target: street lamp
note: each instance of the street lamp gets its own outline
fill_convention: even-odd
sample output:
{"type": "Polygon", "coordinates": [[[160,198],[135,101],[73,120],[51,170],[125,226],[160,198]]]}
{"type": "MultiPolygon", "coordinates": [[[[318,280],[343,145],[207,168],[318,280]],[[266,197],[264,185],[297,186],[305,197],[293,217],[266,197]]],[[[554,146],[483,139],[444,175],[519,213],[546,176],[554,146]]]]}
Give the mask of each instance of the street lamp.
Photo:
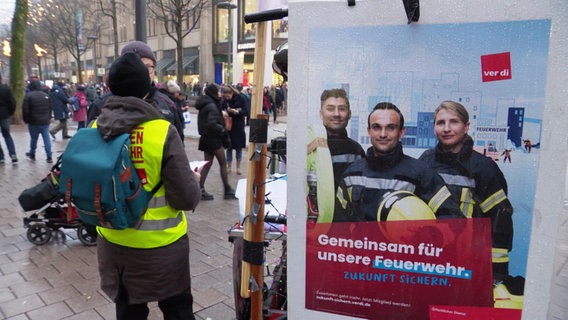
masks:
{"type": "Polygon", "coordinates": [[[97,66],[97,62],[96,57],[97,59],[96,50],[96,41],[98,38],[98,36],[88,36],[87,39],[89,40],[93,40],[93,67],[94,83],[97,83],[98,79],[97,70],[98,72],[97,66]]]}
{"type": "Polygon", "coordinates": [[[232,41],[232,27],[231,10],[237,8],[237,5],[233,4],[229,1],[223,1],[217,3],[217,7],[221,9],[227,9],[228,17],[228,27],[227,46],[228,50],[227,57],[227,85],[232,84],[231,73],[231,63],[232,41]]]}
{"type": "Polygon", "coordinates": [[[39,80],[45,80],[45,76],[44,78],[42,74],[41,61],[41,57],[43,56],[47,56],[47,51],[36,44],[34,44],[34,49],[36,50],[36,54],[38,58],[38,68],[39,80]]]}

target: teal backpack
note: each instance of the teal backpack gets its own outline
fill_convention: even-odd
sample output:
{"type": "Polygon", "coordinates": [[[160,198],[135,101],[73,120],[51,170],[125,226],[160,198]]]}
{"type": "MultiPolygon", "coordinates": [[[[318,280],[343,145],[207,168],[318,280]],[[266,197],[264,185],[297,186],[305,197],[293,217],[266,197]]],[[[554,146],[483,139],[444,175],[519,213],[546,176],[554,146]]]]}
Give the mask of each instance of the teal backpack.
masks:
{"type": "Polygon", "coordinates": [[[76,207],[79,218],[87,224],[116,229],[123,229],[136,226],[145,212],[149,202],[153,195],[162,185],[161,180],[151,192],[145,191],[130,157],[130,133],[125,133],[106,142],[96,128],[83,128],[78,131],[69,142],[62,156],[59,187],[71,209],[71,204],[76,207]]]}

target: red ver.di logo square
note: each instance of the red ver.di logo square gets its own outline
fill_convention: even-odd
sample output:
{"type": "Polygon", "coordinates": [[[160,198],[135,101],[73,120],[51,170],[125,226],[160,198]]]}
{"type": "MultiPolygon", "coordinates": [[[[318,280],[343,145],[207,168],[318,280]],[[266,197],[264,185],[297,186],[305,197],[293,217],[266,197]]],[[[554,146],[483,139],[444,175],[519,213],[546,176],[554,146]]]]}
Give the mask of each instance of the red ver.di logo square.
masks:
{"type": "Polygon", "coordinates": [[[482,55],[481,60],[482,82],[494,81],[512,79],[511,68],[510,52],[505,52],[501,53],[486,55],[482,55]]]}

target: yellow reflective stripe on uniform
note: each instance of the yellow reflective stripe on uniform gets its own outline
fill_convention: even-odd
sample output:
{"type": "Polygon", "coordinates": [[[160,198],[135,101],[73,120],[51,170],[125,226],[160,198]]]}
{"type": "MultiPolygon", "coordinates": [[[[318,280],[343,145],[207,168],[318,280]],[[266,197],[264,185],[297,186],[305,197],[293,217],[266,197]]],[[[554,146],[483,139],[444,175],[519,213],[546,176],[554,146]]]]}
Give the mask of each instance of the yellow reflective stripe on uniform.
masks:
{"type": "MultiPolygon", "coordinates": [[[[348,200],[351,198],[350,195],[349,190],[348,192],[349,199],[346,198],[344,194],[343,195],[343,190],[340,186],[337,191],[336,197],[341,205],[343,209],[346,209],[348,200]]],[[[348,189],[350,190],[351,188],[348,189]]]]}
{"type": "Polygon", "coordinates": [[[154,230],[163,230],[175,227],[183,221],[182,215],[185,214],[181,210],[175,218],[169,218],[158,220],[142,220],[136,229],[141,230],[149,231],[154,230]]]}
{"type": "Polygon", "coordinates": [[[507,249],[499,248],[492,248],[492,262],[495,263],[504,263],[509,262],[509,258],[508,251],[507,249]]]}
{"type": "Polygon", "coordinates": [[[352,154],[342,154],[338,155],[332,155],[332,162],[335,163],[350,163],[362,158],[360,155],[352,154]]]}
{"type": "Polygon", "coordinates": [[[473,199],[473,195],[470,189],[464,188],[463,187],[460,202],[460,207],[464,216],[470,218],[472,217],[474,206],[475,201],[473,199]]]}
{"type": "Polygon", "coordinates": [[[487,213],[489,211],[498,204],[503,201],[507,199],[507,197],[503,189],[500,189],[500,190],[496,192],[480,204],[480,207],[483,213],[487,213]]]}
{"type": "Polygon", "coordinates": [[[401,190],[408,191],[414,193],[415,189],[415,185],[409,182],[395,179],[374,178],[363,176],[349,176],[344,179],[347,186],[362,186],[368,189],[393,190],[401,190]]]}
{"type": "Polygon", "coordinates": [[[435,213],[443,203],[444,202],[451,196],[451,194],[447,187],[443,185],[440,189],[431,199],[428,203],[429,206],[435,213]]]}
{"type": "Polygon", "coordinates": [[[452,185],[471,188],[475,188],[476,184],[475,179],[464,176],[459,175],[455,175],[444,173],[439,173],[439,174],[447,185],[452,185]]]}

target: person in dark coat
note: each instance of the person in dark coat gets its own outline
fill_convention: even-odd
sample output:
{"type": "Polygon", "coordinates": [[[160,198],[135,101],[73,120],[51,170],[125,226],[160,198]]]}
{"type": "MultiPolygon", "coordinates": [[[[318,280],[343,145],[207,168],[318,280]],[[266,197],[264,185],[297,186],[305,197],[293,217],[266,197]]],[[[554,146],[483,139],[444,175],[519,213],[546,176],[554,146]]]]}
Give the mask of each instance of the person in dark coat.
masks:
{"type": "Polygon", "coordinates": [[[31,80],[28,87],[30,91],[25,94],[22,107],[24,121],[28,126],[30,137],[30,150],[25,155],[31,160],[35,160],[35,154],[39,135],[41,134],[44,144],[46,155],[46,159],[48,163],[52,162],[51,142],[49,138],[49,126],[52,112],[49,95],[42,91],[41,83],[37,80],[31,80]]]}
{"type": "Polygon", "coordinates": [[[68,133],[67,119],[69,118],[69,113],[67,105],[69,98],[64,89],[64,83],[59,83],[54,85],[51,91],[50,98],[51,106],[54,115],[54,119],[60,121],[57,125],[49,130],[49,133],[55,141],[57,132],[62,131],[62,139],[68,139],[71,137],[68,133]]]}
{"type": "Polygon", "coordinates": [[[213,83],[207,86],[205,90],[205,95],[199,97],[196,102],[195,106],[198,111],[198,132],[200,135],[198,149],[204,152],[204,159],[208,162],[201,171],[201,177],[200,181],[201,191],[201,200],[213,200],[213,196],[205,190],[204,186],[207,176],[212,164],[213,159],[216,158],[220,166],[220,173],[224,188],[224,199],[235,199],[235,192],[229,184],[227,172],[227,164],[224,149],[230,147],[230,140],[229,135],[225,128],[224,120],[220,103],[219,89],[217,85],[213,83]]]}
{"type": "MultiPolygon", "coordinates": [[[[13,163],[18,163],[14,142],[10,133],[10,128],[11,120],[16,108],[16,102],[13,94],[11,89],[6,85],[0,83],[0,125],[2,135],[4,138],[9,155],[13,163]]],[[[5,160],[3,151],[0,146],[0,164],[4,164],[5,160]]],[[[0,75],[0,82],[2,79],[0,75]]]]}
{"type": "Polygon", "coordinates": [[[226,154],[228,173],[231,173],[232,159],[233,159],[232,154],[234,149],[236,156],[236,172],[238,175],[242,174],[241,169],[242,149],[246,147],[246,142],[245,121],[246,117],[249,112],[247,104],[246,98],[241,95],[239,91],[231,86],[223,87],[223,93],[222,108],[232,120],[232,127],[229,133],[231,144],[226,150],[226,154]]]}

